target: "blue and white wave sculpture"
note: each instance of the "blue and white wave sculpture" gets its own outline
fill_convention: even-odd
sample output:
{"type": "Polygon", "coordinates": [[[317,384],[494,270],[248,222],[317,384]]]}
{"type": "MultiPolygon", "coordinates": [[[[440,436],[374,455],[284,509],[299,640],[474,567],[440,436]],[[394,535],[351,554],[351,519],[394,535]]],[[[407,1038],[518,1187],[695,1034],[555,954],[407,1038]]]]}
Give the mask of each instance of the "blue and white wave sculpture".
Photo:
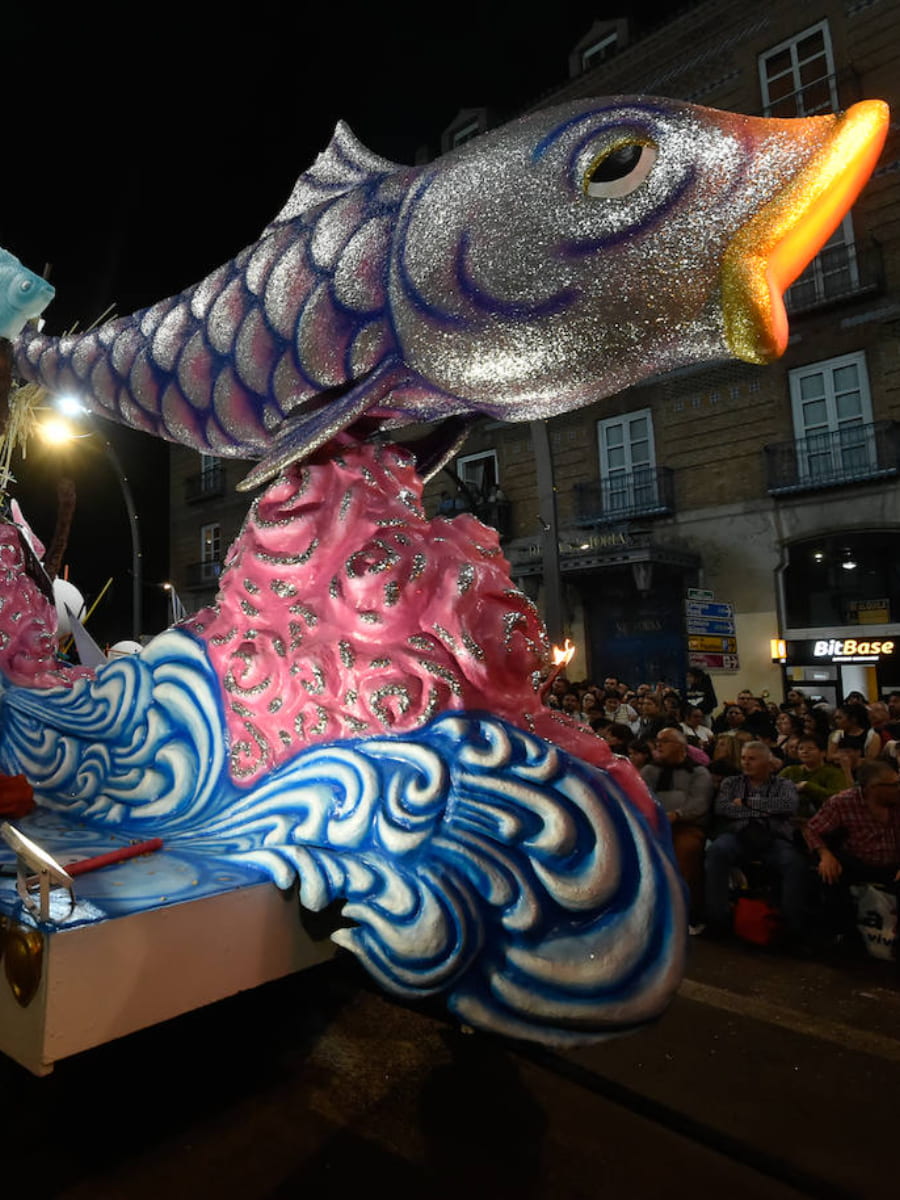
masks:
{"type": "Polygon", "coordinates": [[[137,657],[116,661],[69,689],[7,688],[3,696],[0,770],[25,772],[46,804],[100,826],[183,844],[233,862],[258,864],[282,889],[298,878],[302,905],[317,911],[341,897],[353,926],[333,934],[385,988],[408,999],[445,992],[449,1006],[464,1022],[509,1036],[558,1044],[590,1041],[637,1026],[660,1015],[681,980],[686,933],[684,896],[667,833],[657,834],[610,775],[491,715],[468,712],[445,713],[415,733],[360,738],[307,748],[252,786],[241,788],[231,780],[219,684],[202,643],[180,630],[169,630],[137,657]]]}

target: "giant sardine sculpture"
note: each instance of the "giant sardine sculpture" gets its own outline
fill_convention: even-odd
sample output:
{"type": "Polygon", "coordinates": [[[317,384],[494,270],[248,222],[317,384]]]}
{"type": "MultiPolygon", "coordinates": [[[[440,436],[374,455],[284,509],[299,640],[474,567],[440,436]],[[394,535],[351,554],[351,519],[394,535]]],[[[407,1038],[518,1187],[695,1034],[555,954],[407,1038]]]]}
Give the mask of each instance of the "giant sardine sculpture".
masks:
{"type": "Polygon", "coordinates": [[[54,391],[73,389],[94,412],[206,453],[262,460],[242,486],[257,486],[347,429],[356,435],[418,421],[452,418],[442,454],[432,451],[432,468],[459,439],[461,415],[484,414],[507,420],[543,418],[599,400],[664,369],[730,357],[763,364],[785,350],[788,329],[781,295],[834,231],[874,167],[886,134],[889,110],[881,101],[864,101],[843,114],[791,120],[751,118],[661,99],[615,97],[581,101],[530,114],[422,167],[400,167],[365,150],[343,123],[261,238],[197,285],[134,315],[61,340],[26,331],[15,343],[19,374],[54,391]]]}

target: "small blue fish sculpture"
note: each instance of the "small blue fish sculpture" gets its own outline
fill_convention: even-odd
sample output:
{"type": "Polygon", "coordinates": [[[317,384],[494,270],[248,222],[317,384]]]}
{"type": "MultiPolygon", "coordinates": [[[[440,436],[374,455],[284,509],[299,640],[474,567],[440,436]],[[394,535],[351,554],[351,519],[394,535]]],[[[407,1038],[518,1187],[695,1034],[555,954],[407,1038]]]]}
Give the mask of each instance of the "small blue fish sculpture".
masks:
{"type": "Polygon", "coordinates": [[[24,267],[16,257],[0,248],[0,337],[11,339],[19,335],[28,321],[40,315],[54,297],[54,288],[43,279],[24,267]]]}
{"type": "Polygon", "coordinates": [[[355,436],[416,421],[454,418],[438,467],[460,440],[460,420],[480,413],[507,420],[543,418],[599,400],[664,369],[730,357],[765,363],[784,350],[788,336],[781,293],[808,263],[841,220],[874,167],[886,134],[889,110],[881,101],[864,101],[841,115],[789,120],[752,118],[649,97],[617,97],[576,102],[531,114],[422,167],[402,168],[367,151],[343,124],[258,242],[184,293],[82,335],[55,339],[27,332],[15,344],[18,371],[52,390],[75,390],[96,413],[213,455],[263,459],[241,486],[254,487],[348,429],[355,436]]]}

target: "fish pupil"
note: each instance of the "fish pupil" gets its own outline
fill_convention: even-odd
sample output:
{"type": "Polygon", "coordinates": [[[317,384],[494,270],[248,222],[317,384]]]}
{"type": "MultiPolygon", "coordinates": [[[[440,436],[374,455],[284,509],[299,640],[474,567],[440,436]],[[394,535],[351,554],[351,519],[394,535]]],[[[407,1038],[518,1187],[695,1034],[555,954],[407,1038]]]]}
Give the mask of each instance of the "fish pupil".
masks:
{"type": "Polygon", "coordinates": [[[591,172],[589,181],[596,183],[613,182],[621,179],[628,175],[636,166],[640,158],[643,147],[637,143],[631,143],[619,147],[612,151],[597,164],[591,172]]]}

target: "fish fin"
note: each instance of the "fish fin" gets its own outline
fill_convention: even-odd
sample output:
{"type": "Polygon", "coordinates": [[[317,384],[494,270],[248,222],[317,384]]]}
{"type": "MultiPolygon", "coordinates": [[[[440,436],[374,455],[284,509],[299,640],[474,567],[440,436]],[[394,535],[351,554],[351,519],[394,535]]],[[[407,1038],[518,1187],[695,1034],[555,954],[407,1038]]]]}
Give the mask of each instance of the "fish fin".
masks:
{"type": "Polygon", "coordinates": [[[88,632],[78,616],[72,610],[67,603],[65,609],[69,619],[70,628],[78,654],[81,665],[86,667],[95,668],[106,664],[107,660],[106,656],[88,632]]]}
{"type": "Polygon", "coordinates": [[[339,120],[326,150],[319,154],[311,167],[299,177],[287,202],[264,232],[264,236],[276,226],[293,219],[308,209],[344,193],[359,185],[405,169],[400,165],[383,158],[368,150],[355,136],[345,122],[339,120]]]}
{"type": "Polygon", "coordinates": [[[410,377],[406,367],[393,360],[383,364],[342,395],[328,398],[319,408],[289,418],[276,430],[270,451],[237,486],[238,491],[248,491],[270,481],[293,462],[307,457],[365,414],[367,410],[379,404],[392,389],[408,381],[410,377]]]}
{"type": "Polygon", "coordinates": [[[443,420],[436,428],[420,438],[401,443],[402,448],[413,454],[416,462],[416,469],[422,481],[426,483],[440,471],[457,453],[465,442],[473,425],[483,418],[479,413],[452,416],[443,420]]]}

